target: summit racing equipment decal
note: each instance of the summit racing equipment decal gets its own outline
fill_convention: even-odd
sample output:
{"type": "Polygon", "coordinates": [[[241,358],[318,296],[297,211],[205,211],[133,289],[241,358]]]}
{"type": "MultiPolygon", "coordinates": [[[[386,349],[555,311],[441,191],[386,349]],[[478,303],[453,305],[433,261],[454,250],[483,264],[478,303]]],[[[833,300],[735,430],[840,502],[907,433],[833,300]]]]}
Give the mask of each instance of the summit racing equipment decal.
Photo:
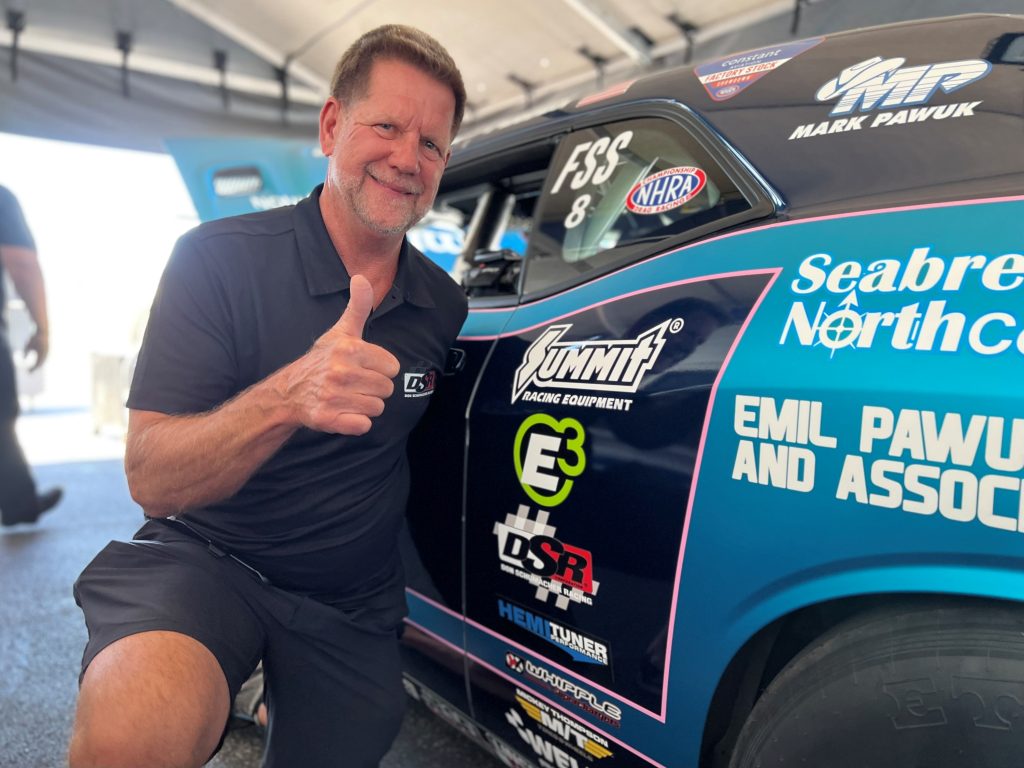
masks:
{"type": "Polygon", "coordinates": [[[606,667],[610,665],[610,651],[605,643],[560,623],[553,621],[506,600],[498,598],[498,612],[500,617],[533,634],[567,653],[574,661],[606,667]]]}
{"type": "Polygon", "coordinates": [[[626,198],[626,208],[633,213],[644,215],[661,213],[681,206],[696,196],[704,189],[707,178],[706,174],[702,169],[692,166],[683,166],[664,170],[647,177],[633,186],[626,198]]]}
{"type": "Polygon", "coordinates": [[[1021,297],[1008,298],[1001,309],[995,306],[997,297],[986,300],[983,307],[992,311],[966,313],[958,305],[964,301],[963,289],[981,289],[997,294],[1020,290],[1024,284],[1024,255],[1013,253],[992,257],[984,255],[961,255],[948,260],[930,254],[930,247],[917,247],[906,260],[881,259],[864,266],[858,261],[835,262],[832,256],[825,252],[806,257],[797,268],[799,276],[789,284],[794,294],[805,295],[823,292],[833,296],[816,302],[794,301],[779,337],[780,345],[797,344],[807,347],[823,347],[831,360],[842,350],[864,350],[884,346],[900,352],[956,352],[967,349],[984,356],[1012,353],[1024,354],[1024,323],[1020,316],[1021,297]],[[889,301],[878,301],[892,294],[904,295],[908,298],[900,307],[889,301]],[[912,300],[921,292],[939,295],[930,301],[912,300]],[[869,309],[860,307],[870,299],[881,307],[869,309]]]}
{"type": "Polygon", "coordinates": [[[608,701],[600,699],[591,691],[578,685],[572,681],[536,664],[509,650],[504,658],[506,668],[535,682],[554,693],[559,699],[571,704],[606,724],[616,728],[621,727],[622,710],[616,705],[608,701]]]}
{"type": "Polygon", "coordinates": [[[797,56],[821,43],[825,38],[819,37],[783,45],[771,46],[734,55],[699,66],[693,71],[714,101],[724,101],[734,97],[758,80],[797,56]]]}
{"type": "Polygon", "coordinates": [[[791,140],[871,128],[886,127],[926,121],[973,116],[981,101],[966,101],[938,106],[923,107],[937,92],[952,93],[985,77],[991,71],[991,63],[980,59],[956,61],[917,66],[903,67],[906,59],[874,57],[844,69],[840,75],[822,85],[814,96],[819,103],[839,99],[828,117],[853,115],[854,111],[865,113],[883,109],[897,111],[880,111],[873,115],[846,117],[798,126],[789,136],[791,140]]]}
{"type": "Polygon", "coordinates": [[[521,487],[532,500],[547,507],[557,506],[567,498],[574,484],[574,479],[582,473],[586,465],[586,458],[583,448],[585,433],[580,421],[570,418],[558,420],[545,414],[535,414],[525,419],[517,431],[514,447],[514,461],[516,471],[521,487]]]}
{"type": "Polygon", "coordinates": [[[551,762],[569,765],[573,763],[552,760],[551,752],[558,750],[565,757],[570,757],[572,753],[589,761],[604,759],[612,755],[608,739],[526,691],[517,688],[515,694],[515,702],[526,716],[540,727],[546,735],[552,736],[568,748],[569,752],[563,750],[525,728],[525,724],[518,710],[510,709],[506,715],[507,720],[534,749],[540,755],[551,762]]]}
{"type": "Polygon", "coordinates": [[[493,531],[498,540],[498,550],[502,571],[523,579],[536,586],[535,598],[545,603],[553,595],[555,607],[566,610],[570,603],[591,605],[600,585],[593,577],[593,557],[589,551],[563,543],[555,538],[556,528],[547,524],[549,513],[539,509],[536,518],[531,519],[529,507],[520,504],[517,514],[506,516],[505,523],[495,523],[493,531]]]}
{"type": "Polygon", "coordinates": [[[653,368],[664,346],[666,333],[677,333],[684,327],[683,319],[678,318],[665,321],[629,340],[559,341],[572,328],[572,324],[551,325],[531,344],[515,374],[511,402],[515,403],[519,399],[556,404],[593,406],[627,411],[632,404],[630,399],[569,396],[556,393],[551,396],[524,396],[529,388],[584,390],[620,393],[636,393],[647,371],[653,368]]]}

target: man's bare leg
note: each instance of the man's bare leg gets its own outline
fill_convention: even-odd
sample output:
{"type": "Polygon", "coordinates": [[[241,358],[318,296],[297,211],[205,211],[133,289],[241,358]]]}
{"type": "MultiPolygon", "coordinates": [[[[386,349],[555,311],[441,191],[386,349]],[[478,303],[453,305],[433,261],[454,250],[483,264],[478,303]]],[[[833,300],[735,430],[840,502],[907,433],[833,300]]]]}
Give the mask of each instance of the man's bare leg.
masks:
{"type": "Polygon", "coordinates": [[[208,760],[219,742],[229,713],[229,694],[227,682],[217,660],[207,648],[194,639],[176,632],[152,631],[129,636],[112,644],[99,653],[88,667],[83,678],[69,753],[70,768],[183,768],[187,766],[200,766],[208,760]]]}

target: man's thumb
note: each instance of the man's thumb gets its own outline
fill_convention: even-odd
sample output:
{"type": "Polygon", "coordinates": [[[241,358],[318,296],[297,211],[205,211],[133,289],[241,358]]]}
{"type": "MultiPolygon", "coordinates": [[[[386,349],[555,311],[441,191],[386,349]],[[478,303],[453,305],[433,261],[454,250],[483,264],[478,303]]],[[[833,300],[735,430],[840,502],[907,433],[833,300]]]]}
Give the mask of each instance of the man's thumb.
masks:
{"type": "Polygon", "coordinates": [[[350,281],[350,298],[347,308],[335,326],[336,329],[347,335],[362,338],[365,323],[373,308],[374,298],[373,290],[368,280],[360,275],[354,275],[350,281]]]}

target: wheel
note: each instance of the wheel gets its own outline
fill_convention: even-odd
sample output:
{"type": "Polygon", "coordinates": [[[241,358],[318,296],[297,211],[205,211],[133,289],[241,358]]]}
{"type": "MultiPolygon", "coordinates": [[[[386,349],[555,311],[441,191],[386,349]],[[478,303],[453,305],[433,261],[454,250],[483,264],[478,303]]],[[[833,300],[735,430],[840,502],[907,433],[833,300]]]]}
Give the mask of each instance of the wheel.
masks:
{"type": "Polygon", "coordinates": [[[744,725],[731,758],[730,768],[766,768],[770,766],[806,766],[810,768],[1020,768],[1024,763],[1024,608],[1009,603],[953,601],[908,604],[862,615],[840,624],[794,658],[764,691],[744,725]]]}

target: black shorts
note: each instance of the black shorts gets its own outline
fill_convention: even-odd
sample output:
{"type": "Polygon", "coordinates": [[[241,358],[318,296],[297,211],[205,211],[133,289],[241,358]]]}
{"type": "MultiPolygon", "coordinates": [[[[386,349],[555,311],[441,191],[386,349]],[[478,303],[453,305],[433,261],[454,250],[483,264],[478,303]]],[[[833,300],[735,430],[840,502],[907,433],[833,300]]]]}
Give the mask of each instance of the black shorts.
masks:
{"type": "Polygon", "coordinates": [[[399,659],[398,633],[405,610],[404,592],[399,585],[354,604],[334,604],[275,588],[246,566],[168,521],[148,521],[131,542],[112,542],[88,565],[75,584],[74,596],[84,613],[89,636],[82,663],[82,672],[101,650],[117,640],[136,633],[157,630],[180,632],[197,640],[214,654],[226,676],[231,700],[262,658],[264,667],[269,715],[265,768],[337,766],[376,766],[398,732],[405,706],[399,659]]]}

